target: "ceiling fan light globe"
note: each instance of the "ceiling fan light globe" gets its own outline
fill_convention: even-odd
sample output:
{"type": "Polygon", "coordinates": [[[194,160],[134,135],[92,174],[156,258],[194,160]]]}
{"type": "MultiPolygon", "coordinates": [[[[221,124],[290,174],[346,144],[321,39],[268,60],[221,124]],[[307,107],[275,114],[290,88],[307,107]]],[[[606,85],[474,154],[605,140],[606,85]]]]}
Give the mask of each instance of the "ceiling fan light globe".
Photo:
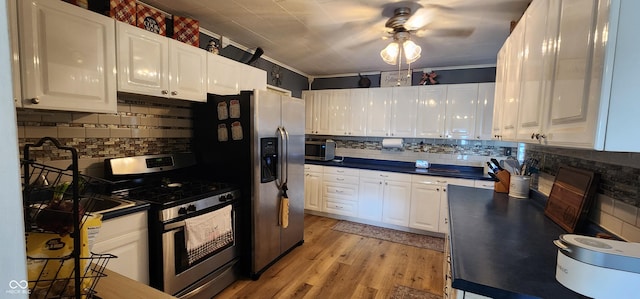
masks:
{"type": "Polygon", "coordinates": [[[398,43],[394,42],[392,42],[379,53],[381,57],[387,64],[394,65],[397,63],[397,60],[399,52],[399,47],[398,43]]]}
{"type": "Polygon", "coordinates": [[[417,45],[412,41],[411,40],[407,40],[403,42],[403,49],[407,63],[412,63],[419,59],[421,55],[421,47],[417,45]]]}

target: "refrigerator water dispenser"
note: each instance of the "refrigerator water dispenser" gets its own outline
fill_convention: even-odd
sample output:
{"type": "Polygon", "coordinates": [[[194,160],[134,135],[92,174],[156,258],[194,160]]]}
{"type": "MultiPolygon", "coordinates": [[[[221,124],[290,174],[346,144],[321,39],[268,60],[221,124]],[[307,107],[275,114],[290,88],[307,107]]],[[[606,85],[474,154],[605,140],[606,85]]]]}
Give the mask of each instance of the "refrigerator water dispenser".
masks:
{"type": "Polygon", "coordinates": [[[277,153],[278,149],[277,137],[269,137],[267,138],[261,138],[260,141],[261,172],[261,183],[265,183],[273,181],[276,179],[277,171],[277,163],[278,157],[277,153]]]}

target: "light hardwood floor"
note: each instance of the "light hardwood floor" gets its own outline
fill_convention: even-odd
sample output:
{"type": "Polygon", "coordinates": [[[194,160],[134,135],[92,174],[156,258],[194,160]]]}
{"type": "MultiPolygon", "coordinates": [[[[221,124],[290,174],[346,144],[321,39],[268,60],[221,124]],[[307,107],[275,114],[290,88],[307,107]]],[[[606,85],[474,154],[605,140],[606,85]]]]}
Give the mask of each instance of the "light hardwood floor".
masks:
{"type": "Polygon", "coordinates": [[[443,253],[332,230],[338,220],[310,215],[305,215],[305,243],[288,254],[262,274],[258,281],[241,280],[234,283],[217,296],[216,298],[388,298],[395,285],[402,285],[431,292],[442,296],[443,282],[443,253]]]}

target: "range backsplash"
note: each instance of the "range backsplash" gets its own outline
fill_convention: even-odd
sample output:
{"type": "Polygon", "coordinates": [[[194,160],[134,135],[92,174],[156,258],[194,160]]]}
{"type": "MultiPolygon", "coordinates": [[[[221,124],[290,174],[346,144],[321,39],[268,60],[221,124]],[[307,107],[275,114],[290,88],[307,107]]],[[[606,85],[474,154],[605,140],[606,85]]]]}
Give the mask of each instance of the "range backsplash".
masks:
{"type": "MultiPolygon", "coordinates": [[[[37,142],[41,137],[52,137],[57,139],[64,145],[77,148],[82,172],[97,175],[102,173],[102,162],[105,158],[168,153],[187,152],[191,150],[192,123],[191,102],[162,99],[139,99],[119,94],[118,105],[118,112],[114,114],[40,110],[17,109],[17,119],[20,154],[22,159],[24,144],[37,142]]],[[[62,165],[71,158],[69,151],[58,150],[50,144],[46,144],[41,149],[33,148],[30,152],[31,157],[37,161],[53,164],[57,161],[62,165]]]]}

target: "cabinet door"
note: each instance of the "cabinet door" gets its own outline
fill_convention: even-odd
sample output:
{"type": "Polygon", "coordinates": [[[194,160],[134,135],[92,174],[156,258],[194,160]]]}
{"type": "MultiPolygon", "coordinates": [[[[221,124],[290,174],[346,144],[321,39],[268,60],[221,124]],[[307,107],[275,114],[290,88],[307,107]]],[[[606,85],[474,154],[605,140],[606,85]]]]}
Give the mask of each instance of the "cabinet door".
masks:
{"type": "Polygon", "coordinates": [[[390,126],[390,136],[397,137],[415,137],[415,131],[417,107],[419,96],[419,89],[414,87],[395,87],[393,90],[393,96],[391,109],[390,126]]]}
{"type": "Polygon", "coordinates": [[[550,54],[553,45],[546,42],[548,24],[553,23],[553,20],[547,20],[548,5],[549,1],[535,1],[527,10],[524,16],[526,19],[526,25],[524,33],[522,69],[520,98],[518,119],[517,136],[517,140],[528,142],[537,142],[532,136],[541,133],[543,118],[546,114],[544,112],[546,100],[549,96],[545,91],[551,82],[551,72],[544,71],[553,64],[553,58],[550,54]]]}
{"type": "Polygon", "coordinates": [[[478,94],[476,110],[475,135],[475,138],[479,140],[488,140],[492,138],[492,132],[493,128],[492,126],[494,106],[495,90],[495,83],[480,83],[478,86],[478,94]]]}
{"type": "Polygon", "coordinates": [[[240,74],[237,67],[239,63],[227,58],[210,53],[206,53],[207,61],[207,92],[210,93],[220,95],[235,95],[240,92],[239,79],[240,74]]]}
{"type": "Polygon", "coordinates": [[[322,211],[323,204],[322,203],[322,173],[310,172],[305,172],[305,177],[304,181],[305,187],[305,209],[309,210],[322,211]]]}
{"type": "Polygon", "coordinates": [[[315,93],[312,91],[302,91],[302,98],[305,102],[305,134],[316,134],[315,125],[317,122],[316,116],[314,113],[314,97],[315,93]]]}
{"type": "Polygon", "coordinates": [[[445,108],[447,86],[442,85],[419,86],[419,98],[417,107],[416,128],[416,137],[433,138],[444,138],[444,132],[445,108]]]}
{"type": "Polygon", "coordinates": [[[22,107],[22,95],[21,86],[20,53],[18,21],[18,4],[14,1],[7,1],[7,14],[9,29],[9,37],[11,56],[11,71],[13,98],[15,107],[22,107]]]}
{"type": "Polygon", "coordinates": [[[393,96],[393,89],[389,87],[369,89],[369,101],[367,117],[367,136],[374,136],[385,137],[389,136],[389,127],[391,114],[390,109],[393,96]]]}
{"type": "Polygon", "coordinates": [[[331,135],[331,123],[332,121],[330,115],[330,107],[331,91],[320,90],[322,91],[316,91],[314,97],[314,107],[313,111],[317,120],[315,127],[316,129],[316,134],[327,135],[331,135]]]}
{"type": "Polygon", "coordinates": [[[594,142],[598,104],[600,100],[599,94],[589,94],[590,85],[600,84],[600,82],[590,82],[590,70],[593,47],[593,29],[595,20],[597,1],[590,1],[568,0],[561,3],[558,41],[554,79],[554,84],[546,126],[546,139],[549,144],[570,145],[581,147],[593,147],[594,142]]]}
{"type": "Polygon", "coordinates": [[[349,97],[350,106],[349,113],[347,120],[349,127],[349,135],[358,136],[366,136],[367,115],[368,111],[367,111],[369,96],[369,89],[351,89],[349,97]]]}
{"type": "Polygon", "coordinates": [[[117,109],[116,88],[115,25],[113,19],[93,13],[82,8],[59,1],[30,0],[32,1],[19,1],[19,18],[20,46],[22,65],[22,85],[23,107],[59,110],[114,113],[117,109]]]}
{"type": "Polygon", "coordinates": [[[383,213],[383,222],[407,227],[409,224],[410,196],[411,192],[411,184],[409,178],[408,182],[390,181],[384,181],[383,213]]]}
{"type": "Polygon", "coordinates": [[[264,70],[241,63],[238,63],[237,66],[239,71],[243,78],[243,80],[238,80],[239,85],[238,86],[239,90],[251,91],[256,89],[261,90],[267,90],[266,84],[267,76],[264,70]]]}
{"type": "Polygon", "coordinates": [[[461,84],[449,85],[447,89],[446,118],[445,116],[445,138],[462,139],[466,139],[475,138],[475,124],[476,104],[478,97],[478,86],[477,82],[472,84],[461,84]]]}
{"type": "Polygon", "coordinates": [[[518,107],[520,100],[521,68],[521,63],[523,55],[522,45],[523,33],[527,21],[523,17],[508,39],[507,66],[505,84],[505,98],[503,107],[501,123],[502,125],[501,133],[502,139],[512,141],[516,139],[516,132],[518,117],[518,107]]]}
{"type": "Polygon", "coordinates": [[[411,193],[410,216],[409,227],[419,229],[437,232],[439,231],[440,213],[440,196],[439,185],[435,184],[421,184],[413,183],[411,193]]]}
{"type": "Polygon", "coordinates": [[[347,89],[340,89],[342,90],[337,90],[325,91],[330,93],[329,106],[329,113],[331,121],[329,122],[330,126],[330,134],[333,135],[343,136],[348,134],[349,129],[348,124],[348,117],[350,113],[350,104],[348,99],[349,93],[347,89]]]}
{"type": "Polygon", "coordinates": [[[501,139],[502,131],[502,119],[505,102],[505,94],[506,78],[508,67],[508,61],[507,57],[509,49],[508,40],[507,40],[498,53],[497,59],[495,90],[495,95],[493,115],[491,137],[494,139],[501,139]]]}
{"type": "Polygon", "coordinates": [[[206,102],[206,87],[205,82],[207,75],[207,57],[207,52],[199,48],[171,39],[169,39],[170,53],[169,65],[170,75],[170,96],[173,98],[189,100],[202,102],[206,102]]]}
{"type": "Polygon", "coordinates": [[[169,88],[169,71],[168,40],[164,37],[140,28],[121,22],[116,22],[118,43],[118,91],[135,93],[156,96],[168,96],[169,88]]]}
{"type": "Polygon", "coordinates": [[[384,190],[383,187],[383,181],[379,179],[369,178],[363,178],[361,177],[359,181],[359,194],[358,217],[364,219],[376,221],[382,221],[383,201],[384,190]]]}

